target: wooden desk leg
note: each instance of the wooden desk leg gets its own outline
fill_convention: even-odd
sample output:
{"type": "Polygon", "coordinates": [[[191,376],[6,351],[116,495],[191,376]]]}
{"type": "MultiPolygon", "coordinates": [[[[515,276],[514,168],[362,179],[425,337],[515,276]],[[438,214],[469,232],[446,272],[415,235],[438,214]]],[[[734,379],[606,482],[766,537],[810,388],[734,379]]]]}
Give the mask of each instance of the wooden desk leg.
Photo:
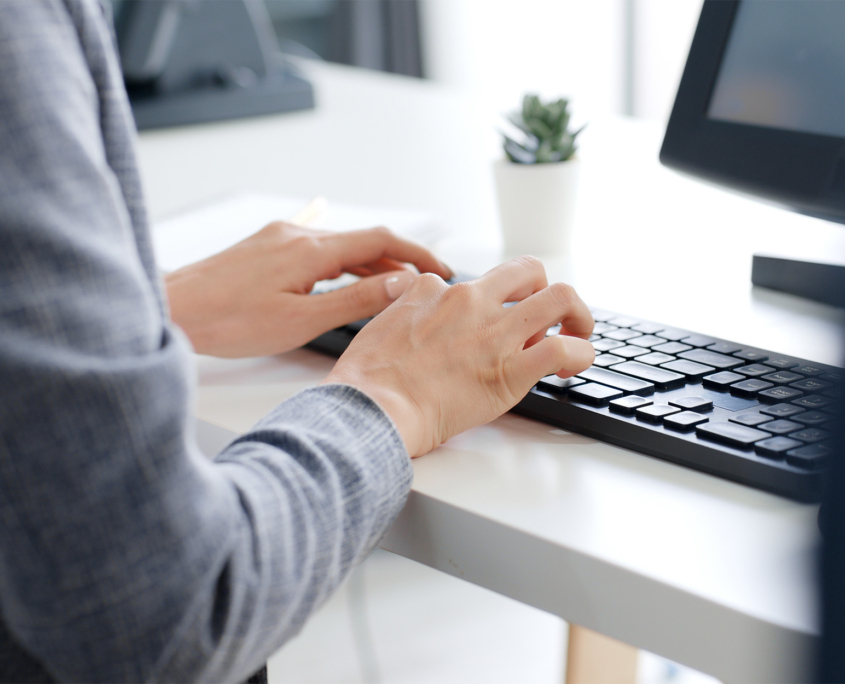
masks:
{"type": "Polygon", "coordinates": [[[622,642],[615,640],[593,631],[570,623],[569,628],[565,684],[636,684],[638,649],[622,642]]]}

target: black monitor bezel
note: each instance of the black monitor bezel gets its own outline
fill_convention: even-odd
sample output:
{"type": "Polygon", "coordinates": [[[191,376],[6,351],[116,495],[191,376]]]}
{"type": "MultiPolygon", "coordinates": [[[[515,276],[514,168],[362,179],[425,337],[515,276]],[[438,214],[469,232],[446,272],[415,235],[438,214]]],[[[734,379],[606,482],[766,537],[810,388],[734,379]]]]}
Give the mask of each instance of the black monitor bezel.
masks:
{"type": "Polygon", "coordinates": [[[789,206],[799,211],[840,221],[845,220],[845,189],[841,188],[840,176],[845,170],[845,138],[708,119],[707,112],[733,22],[741,0],[705,0],[661,149],[660,160],[664,165],[789,206]]]}

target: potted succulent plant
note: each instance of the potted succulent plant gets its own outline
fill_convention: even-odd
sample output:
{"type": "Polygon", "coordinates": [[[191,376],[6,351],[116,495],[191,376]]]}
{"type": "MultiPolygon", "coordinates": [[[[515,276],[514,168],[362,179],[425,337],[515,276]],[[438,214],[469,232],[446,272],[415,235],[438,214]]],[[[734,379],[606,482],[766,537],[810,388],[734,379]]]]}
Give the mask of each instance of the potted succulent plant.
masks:
{"type": "Polygon", "coordinates": [[[503,146],[506,158],[496,162],[494,169],[501,222],[506,256],[528,253],[543,255],[561,254],[566,251],[572,227],[580,164],[576,155],[576,138],[582,129],[570,131],[569,100],[563,99],[544,103],[537,95],[525,95],[521,110],[512,113],[507,119],[523,134],[521,142],[504,133],[503,146]]]}

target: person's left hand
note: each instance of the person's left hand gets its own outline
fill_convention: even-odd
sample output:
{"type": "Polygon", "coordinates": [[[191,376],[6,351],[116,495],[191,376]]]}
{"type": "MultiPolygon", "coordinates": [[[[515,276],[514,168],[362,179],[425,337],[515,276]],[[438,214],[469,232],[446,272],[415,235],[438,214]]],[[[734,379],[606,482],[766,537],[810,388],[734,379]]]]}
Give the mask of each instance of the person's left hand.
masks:
{"type": "Polygon", "coordinates": [[[382,227],[343,233],[334,233],[305,228],[282,222],[274,222],[250,237],[218,254],[169,274],[165,278],[172,320],[185,331],[198,353],[227,357],[259,356],[280,353],[297,347],[329,330],[378,313],[399,297],[416,275],[409,263],[421,272],[432,272],[448,280],[453,273],[426,248],[399,237],[382,227]],[[331,292],[310,295],[316,281],[339,277],[344,272],[363,277],[357,283],[331,292]]]}

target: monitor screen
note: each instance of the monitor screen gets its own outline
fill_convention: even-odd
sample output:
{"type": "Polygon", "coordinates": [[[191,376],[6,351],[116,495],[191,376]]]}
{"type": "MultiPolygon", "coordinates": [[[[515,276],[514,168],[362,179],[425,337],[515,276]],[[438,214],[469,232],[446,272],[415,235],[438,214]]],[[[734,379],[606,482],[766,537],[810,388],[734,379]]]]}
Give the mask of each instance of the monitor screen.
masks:
{"type": "Polygon", "coordinates": [[[735,15],[707,112],[711,119],[827,135],[845,137],[845,2],[826,0],[752,0],[741,3],[735,15]]]}

